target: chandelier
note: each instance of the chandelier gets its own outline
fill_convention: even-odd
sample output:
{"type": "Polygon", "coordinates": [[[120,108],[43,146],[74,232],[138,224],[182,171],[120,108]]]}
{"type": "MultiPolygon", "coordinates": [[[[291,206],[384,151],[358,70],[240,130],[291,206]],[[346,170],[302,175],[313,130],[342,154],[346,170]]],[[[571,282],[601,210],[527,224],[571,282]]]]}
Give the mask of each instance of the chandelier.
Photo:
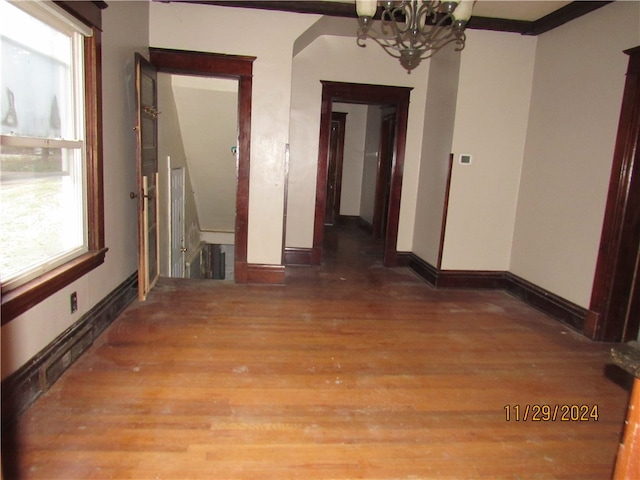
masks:
{"type": "Polygon", "coordinates": [[[399,59],[401,64],[409,73],[424,59],[430,58],[443,47],[454,41],[457,51],[464,49],[466,36],[464,32],[467,23],[471,16],[474,0],[452,0],[444,1],[412,0],[392,1],[356,0],[356,9],[359,20],[359,27],[357,31],[357,44],[362,47],[366,46],[365,42],[367,38],[373,39],[391,56],[399,59]],[[376,31],[372,26],[379,2],[382,6],[380,31],[376,31]]]}

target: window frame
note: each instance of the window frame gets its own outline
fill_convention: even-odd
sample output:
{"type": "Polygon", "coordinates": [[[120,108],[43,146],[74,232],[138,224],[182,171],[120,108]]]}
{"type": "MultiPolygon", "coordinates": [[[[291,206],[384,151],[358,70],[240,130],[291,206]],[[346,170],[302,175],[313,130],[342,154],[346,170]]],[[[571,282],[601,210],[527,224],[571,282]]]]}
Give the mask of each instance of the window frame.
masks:
{"type": "Polygon", "coordinates": [[[88,251],[57,267],[21,285],[2,293],[0,317],[2,326],[97,267],[104,262],[107,250],[105,246],[104,211],[102,117],[101,52],[101,10],[107,7],[106,2],[80,1],[55,1],[54,3],[86,24],[93,30],[93,35],[84,39],[85,154],[88,251]]]}

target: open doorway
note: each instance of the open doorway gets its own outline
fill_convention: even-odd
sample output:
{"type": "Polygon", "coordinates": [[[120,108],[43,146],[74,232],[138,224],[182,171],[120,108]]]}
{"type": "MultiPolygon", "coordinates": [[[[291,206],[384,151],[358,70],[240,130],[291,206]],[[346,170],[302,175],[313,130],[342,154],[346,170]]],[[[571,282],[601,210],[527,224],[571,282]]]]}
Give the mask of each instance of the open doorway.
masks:
{"type": "Polygon", "coordinates": [[[161,223],[160,252],[162,276],[233,280],[233,269],[237,164],[236,159],[238,136],[238,81],[234,79],[158,73],[159,107],[163,113],[159,117],[159,149],[162,153],[160,157],[161,223]]]}
{"type": "Polygon", "coordinates": [[[332,118],[327,165],[326,203],[324,223],[326,227],[334,226],[338,227],[347,222],[355,224],[377,240],[384,240],[386,234],[395,138],[395,108],[374,104],[351,104],[334,102],[332,108],[332,118]]]}
{"type": "MultiPolygon", "coordinates": [[[[311,264],[320,264],[322,260],[325,222],[328,196],[327,188],[329,161],[331,145],[332,115],[336,104],[375,105],[389,107],[386,113],[387,123],[387,131],[393,133],[385,137],[388,143],[378,161],[386,157],[388,164],[386,179],[381,174],[385,169],[376,168],[376,182],[380,182],[380,188],[376,187],[377,228],[384,243],[384,257],[383,262],[385,266],[396,266],[398,261],[397,242],[403,167],[407,124],[410,88],[322,81],[323,88],[321,109],[320,132],[313,242],[311,264]]],[[[375,216],[373,212],[372,223],[375,216]]]]}
{"type": "MultiPolygon", "coordinates": [[[[234,153],[236,162],[236,181],[233,264],[235,283],[246,283],[248,279],[247,256],[248,223],[249,163],[250,154],[251,118],[252,76],[254,57],[175,50],[155,48],[150,48],[150,62],[158,72],[180,75],[187,75],[205,77],[217,77],[235,80],[237,84],[237,140],[234,153]]],[[[186,238],[193,234],[187,229],[186,238]]]]}

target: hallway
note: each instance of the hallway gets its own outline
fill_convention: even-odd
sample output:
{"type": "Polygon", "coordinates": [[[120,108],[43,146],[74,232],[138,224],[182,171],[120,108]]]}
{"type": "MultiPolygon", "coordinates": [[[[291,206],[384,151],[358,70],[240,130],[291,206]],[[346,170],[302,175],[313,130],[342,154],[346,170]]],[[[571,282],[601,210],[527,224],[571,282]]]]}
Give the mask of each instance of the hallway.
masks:
{"type": "Polygon", "coordinates": [[[133,303],[40,400],[16,423],[15,445],[3,434],[4,480],[19,479],[357,479],[609,479],[627,407],[628,392],[610,377],[613,367],[607,367],[610,345],[594,343],[502,291],[434,290],[405,268],[382,268],[382,248],[355,227],[327,230],[322,267],[288,267],[287,286],[238,285],[208,280],[161,279],[145,303],[133,303]],[[533,415],[536,405],[567,406],[567,420],[533,415]],[[588,406],[587,414],[571,419],[571,405],[588,406]]]}

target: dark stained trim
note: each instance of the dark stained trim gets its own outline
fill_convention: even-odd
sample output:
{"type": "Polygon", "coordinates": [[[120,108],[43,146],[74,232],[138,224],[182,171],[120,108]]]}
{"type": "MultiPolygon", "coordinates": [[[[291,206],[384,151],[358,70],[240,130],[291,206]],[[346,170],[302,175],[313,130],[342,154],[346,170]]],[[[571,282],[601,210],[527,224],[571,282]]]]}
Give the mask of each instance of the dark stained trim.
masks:
{"type": "Polygon", "coordinates": [[[526,303],[582,333],[584,333],[585,322],[588,314],[588,310],[573,303],[557,295],[527,281],[509,272],[505,272],[505,278],[506,286],[505,290],[512,295],[518,298],[526,303]]]}
{"type": "Polygon", "coordinates": [[[515,33],[526,34],[532,29],[533,22],[521,20],[517,20],[497,18],[472,16],[467,25],[467,29],[483,30],[515,33]]]}
{"type": "Polygon", "coordinates": [[[246,283],[270,284],[275,285],[285,285],[285,266],[281,265],[251,264],[247,264],[246,271],[246,283]]]}
{"type": "Polygon", "coordinates": [[[92,252],[88,252],[35,279],[12,290],[2,294],[1,322],[2,326],[30,309],[58,291],[96,268],[104,262],[107,249],[105,248],[92,252]]]}
{"type": "Polygon", "coordinates": [[[442,270],[435,267],[412,253],[401,253],[403,257],[408,256],[407,266],[434,288],[475,289],[482,289],[503,290],[533,307],[558,320],[580,332],[584,332],[585,322],[588,314],[587,310],[557,295],[527,281],[509,272],[501,271],[472,271],[442,270]]]}
{"type": "Polygon", "coordinates": [[[178,50],[150,47],[150,57],[153,64],[157,67],[159,71],[176,74],[223,77],[227,76],[236,79],[245,76],[252,77],[252,67],[256,57],[203,52],[178,50]]]}
{"type": "Polygon", "coordinates": [[[384,266],[397,266],[397,242],[405,150],[410,92],[412,88],[378,85],[373,85],[326,81],[321,80],[322,86],[321,112],[318,157],[315,213],[314,217],[313,250],[312,262],[317,265],[321,263],[324,235],[324,221],[326,202],[327,164],[330,138],[332,103],[337,102],[362,104],[393,105],[396,110],[394,155],[392,169],[384,253],[384,266]]]}
{"type": "MultiPolygon", "coordinates": [[[[636,162],[640,161],[640,46],[624,52],[629,55],[629,59],[610,176],[609,187],[590,306],[590,312],[587,324],[587,334],[591,339],[611,341],[622,341],[625,328],[624,324],[637,268],[637,258],[639,253],[637,228],[640,223],[638,204],[640,200],[640,166],[636,162]]],[[[635,317],[628,319],[637,333],[639,319],[635,317]]]]}
{"type": "MultiPolygon", "coordinates": [[[[497,18],[472,16],[466,27],[470,29],[509,32],[527,35],[538,35],[544,33],[612,2],[613,1],[594,1],[576,0],[545,16],[534,21],[517,20],[497,18]]],[[[328,1],[301,1],[231,0],[153,0],[168,3],[192,3],[232,7],[293,12],[294,13],[324,15],[351,18],[357,18],[354,4],[328,1]]],[[[380,16],[380,8],[376,17],[380,16]]]]}
{"type": "Polygon", "coordinates": [[[326,1],[312,1],[298,0],[290,1],[268,0],[233,0],[229,1],[221,0],[205,0],[201,1],[197,0],[153,0],[165,3],[191,3],[230,7],[244,8],[307,14],[311,14],[353,18],[357,18],[355,7],[355,3],[345,3],[326,1]]]}
{"type": "Polygon", "coordinates": [[[549,31],[606,5],[614,2],[610,1],[574,1],[553,12],[533,22],[530,31],[525,34],[529,35],[538,35],[549,31]]]}
{"type": "Polygon", "coordinates": [[[103,1],[66,0],[53,0],[56,4],[88,25],[101,30],[102,26],[101,10],[107,8],[107,3],[103,1]]]}
{"type": "Polygon", "coordinates": [[[238,109],[239,139],[236,205],[234,278],[237,283],[246,283],[248,279],[247,251],[248,239],[249,183],[251,123],[252,81],[252,68],[255,57],[155,48],[150,48],[150,61],[159,71],[169,73],[231,78],[239,80],[238,93],[238,109]]]}
{"type": "Polygon", "coordinates": [[[21,414],[52,386],[61,375],[89,348],[98,337],[120,314],[132,302],[137,299],[137,272],[135,272],[97,304],[79,320],[61,334],[29,362],[2,381],[2,424],[3,428],[21,414]]]}
{"type": "Polygon", "coordinates": [[[312,264],[312,249],[308,248],[290,247],[286,247],[284,251],[284,264],[288,266],[293,265],[301,265],[308,266],[312,264]]]}

